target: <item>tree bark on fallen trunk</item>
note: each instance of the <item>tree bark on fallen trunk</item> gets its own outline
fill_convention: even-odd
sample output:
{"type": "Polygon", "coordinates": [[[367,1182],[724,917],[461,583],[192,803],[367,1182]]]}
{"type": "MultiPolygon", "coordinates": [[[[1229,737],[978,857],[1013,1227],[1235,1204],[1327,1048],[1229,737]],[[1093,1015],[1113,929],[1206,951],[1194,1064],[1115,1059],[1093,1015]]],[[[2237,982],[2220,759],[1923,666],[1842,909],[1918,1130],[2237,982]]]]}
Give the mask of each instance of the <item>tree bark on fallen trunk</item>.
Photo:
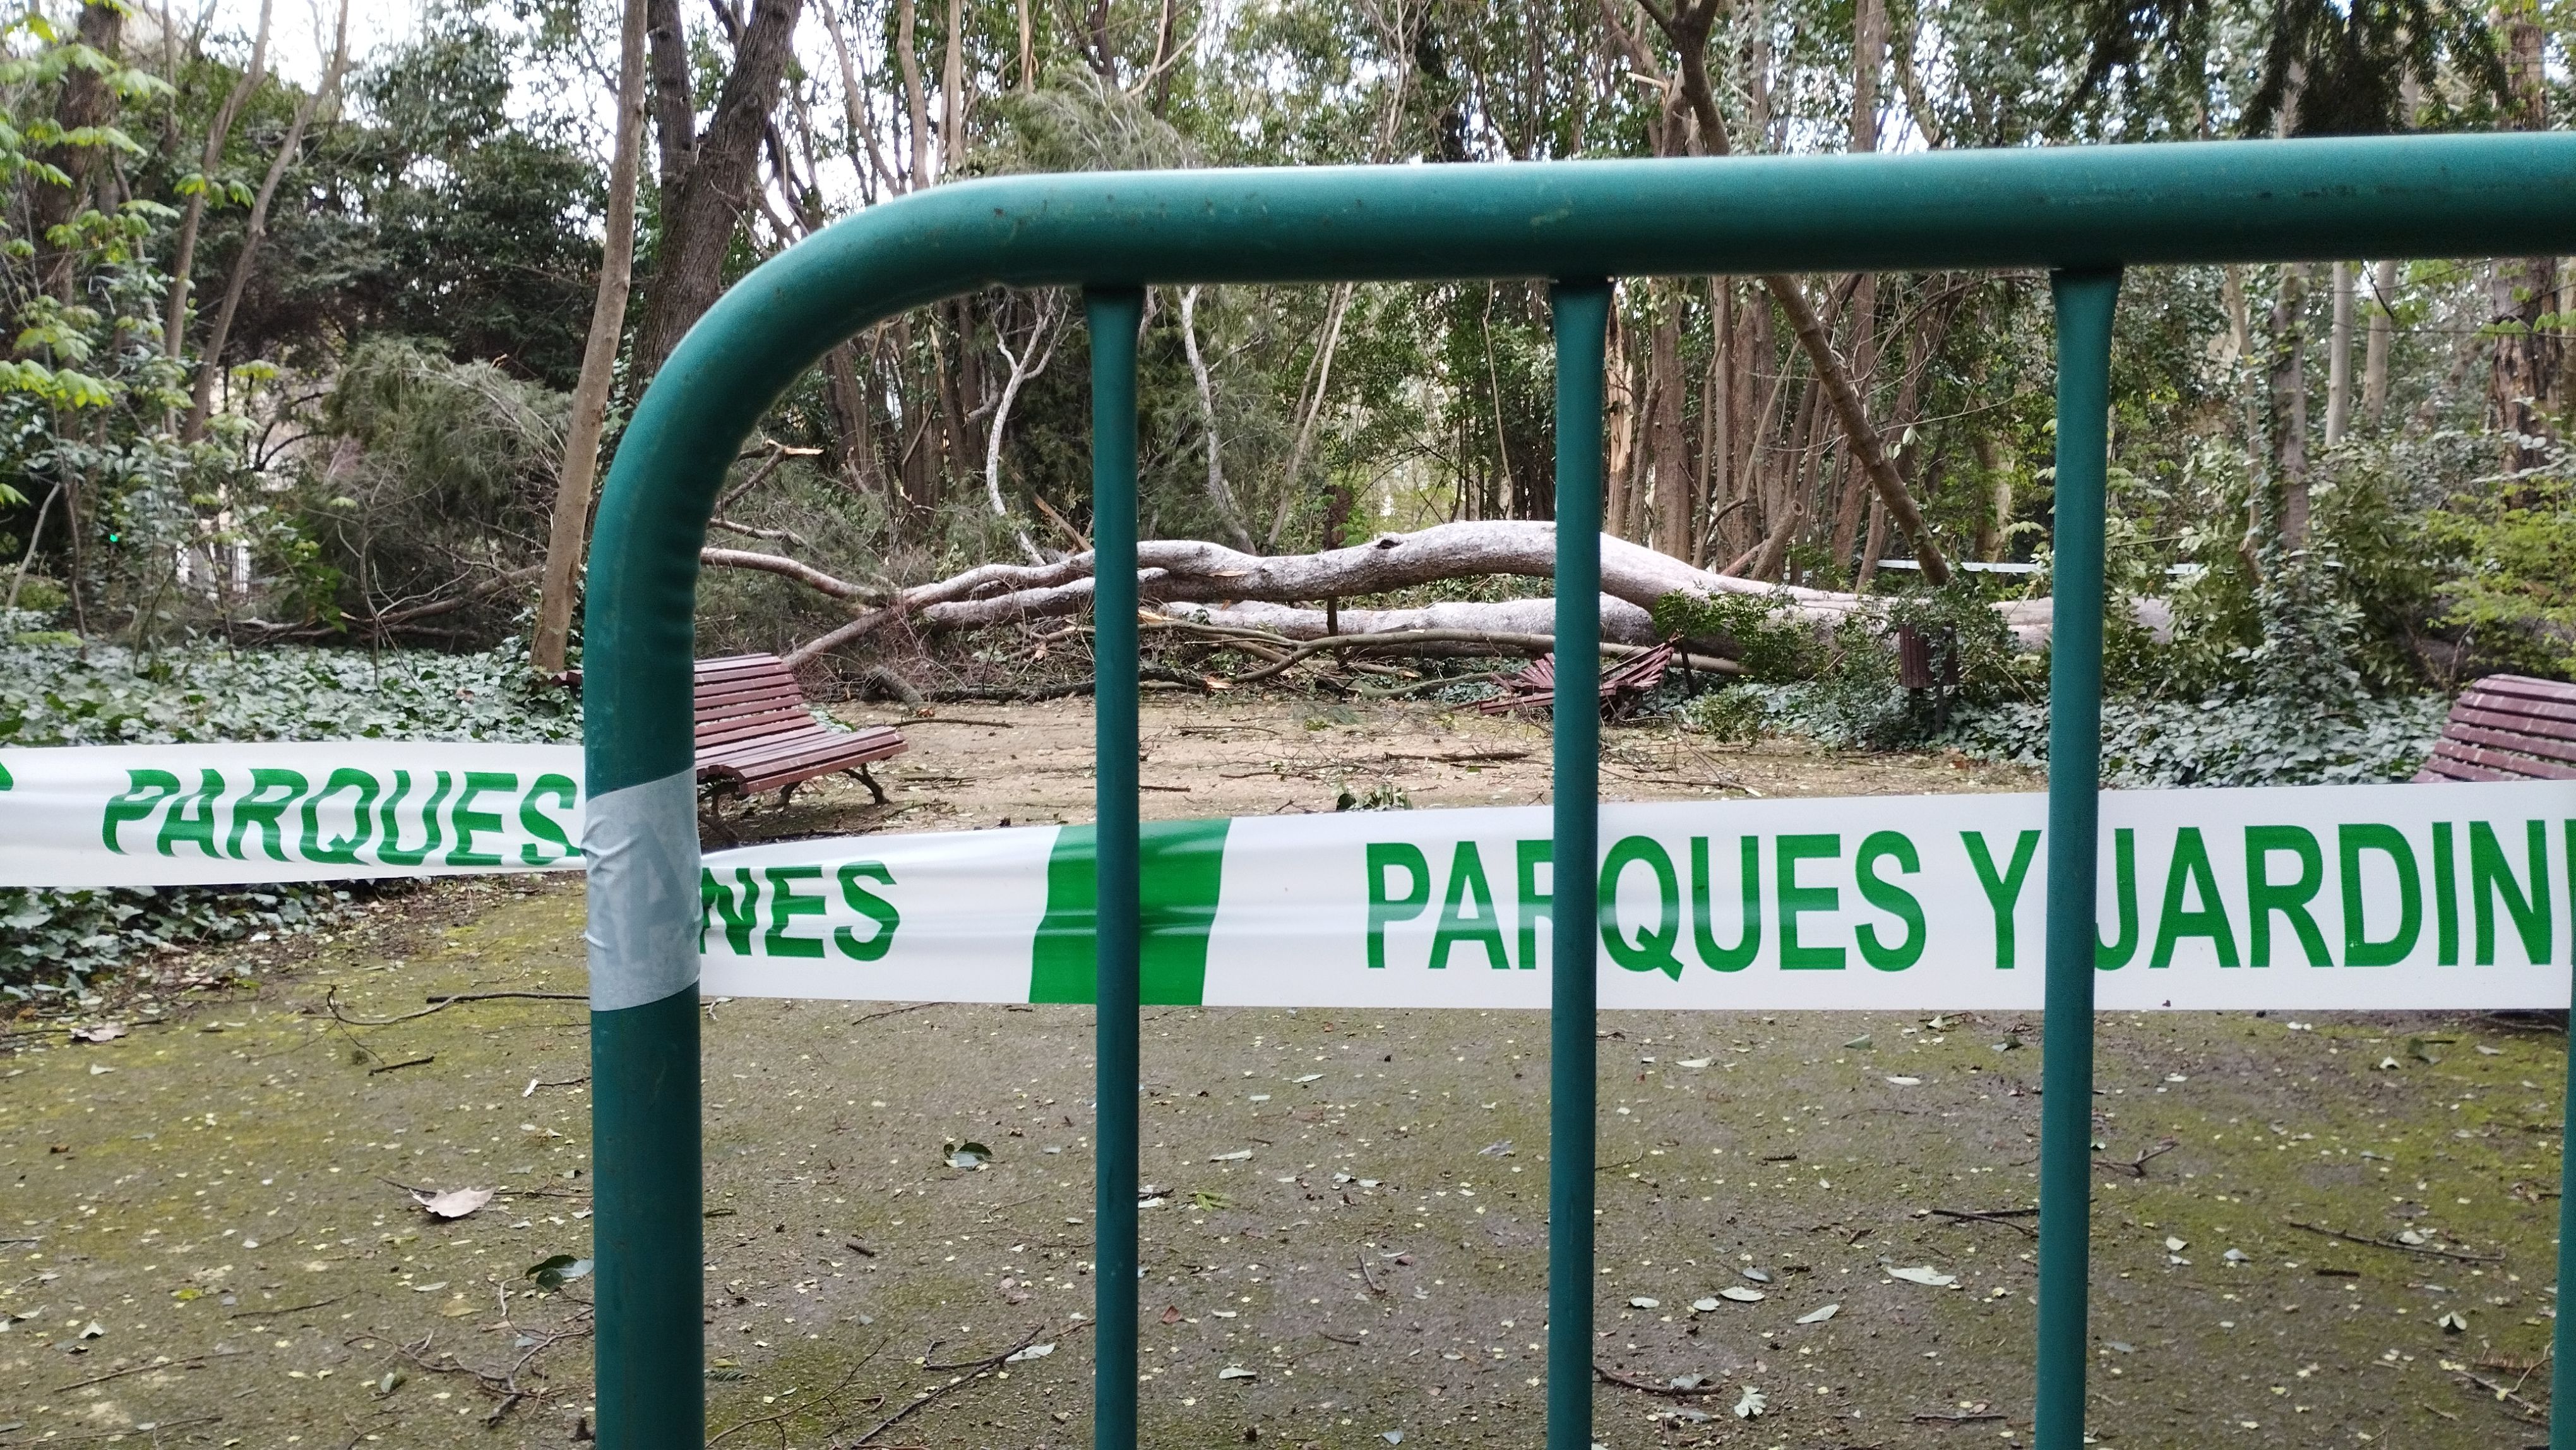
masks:
{"type": "MultiPolygon", "coordinates": [[[[1310,639],[1331,632],[1449,629],[1522,634],[1553,634],[1553,600],[1445,603],[1391,610],[1339,609],[1336,629],[1321,610],[1287,607],[1306,601],[1362,596],[1453,579],[1495,575],[1548,579],[1554,572],[1555,527],[1545,522],[1470,521],[1381,536],[1364,544],[1305,555],[1261,556],[1194,539],[1146,541],[1138,547],[1140,598],[1176,615],[1310,639]]],[[[739,550],[707,549],[700,556],[706,565],[763,570],[796,579],[836,598],[875,606],[785,657],[798,666],[906,616],[933,630],[978,628],[1066,616],[1090,607],[1092,556],[1089,552],[1041,565],[986,564],[947,579],[892,592],[851,584],[788,558],[739,550]]],[[[1645,645],[1655,637],[1646,611],[1666,594],[1751,594],[1772,602],[1776,615],[1828,628],[1880,606],[1874,597],[1761,583],[1707,570],[1606,534],[1600,538],[1603,632],[1612,641],[1645,645]]],[[[2026,647],[2041,647],[2049,636],[2050,600],[2001,601],[1995,610],[2026,647]]],[[[2160,633],[2170,622],[2159,601],[2140,601],[2139,620],[2160,633]]]]}

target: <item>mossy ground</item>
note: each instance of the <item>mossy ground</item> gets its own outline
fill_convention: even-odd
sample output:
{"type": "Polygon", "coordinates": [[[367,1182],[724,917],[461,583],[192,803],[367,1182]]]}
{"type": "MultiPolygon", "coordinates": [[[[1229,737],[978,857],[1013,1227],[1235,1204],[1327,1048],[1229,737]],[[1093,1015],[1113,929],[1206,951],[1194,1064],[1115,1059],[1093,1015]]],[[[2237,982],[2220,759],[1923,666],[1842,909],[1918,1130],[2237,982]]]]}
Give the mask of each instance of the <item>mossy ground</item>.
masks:
{"type": "MultiPolygon", "coordinates": [[[[437,992],[581,990],[578,882],[449,882],[219,999],[177,1006],[112,1043],[35,1038],[0,1065],[1,1443],[299,1446],[570,1445],[587,1430],[586,1283],[541,1295],[523,1271],[589,1245],[584,1019],[578,1002],[490,999],[379,1027],[437,992]],[[399,1186],[501,1190],[469,1219],[433,1222],[399,1186]],[[495,1418],[505,1395],[455,1362],[531,1391],[495,1418]]],[[[2095,1211],[2092,1428],[2101,1445],[2515,1446],[2543,1439],[2520,1402],[2545,1402],[2564,1038],[2484,1019],[2163,1015],[2100,1020],[2098,1133],[2104,1167],[2095,1211]],[[2293,1222],[2422,1243],[2387,1249],[2291,1227],[2293,1222]]],[[[1609,1014],[1602,1019],[1598,1316],[1602,1368],[1652,1385],[1701,1374],[1715,1393],[1685,1398],[1598,1385],[1595,1437],[1605,1446],[1882,1447],[2028,1443],[2034,1272],[2025,1218],[1949,1218],[2033,1203],[2040,1057],[2035,1017],[1609,1014]],[[1959,1282],[1926,1287],[1885,1272],[1928,1264],[1959,1282]],[[1732,1285],[1767,1297],[1692,1310],[1732,1285]]],[[[1143,1426],[1152,1446],[1535,1444],[1543,1414],[1547,1028],[1536,1014],[1156,1009],[1145,1026],[1144,1173],[1163,1202],[1144,1211],[1143,1426]]],[[[726,1446],[842,1446],[967,1373],[867,1443],[960,1448],[1087,1444],[1091,1090],[1087,1010],[742,1001],[708,1008],[706,1244],[711,1427],[726,1446]],[[967,1138],[995,1149],[990,1166],[951,1170],[941,1148],[967,1138]],[[957,1371],[1027,1340],[1053,1352],[981,1372],[957,1371]]],[[[1190,792],[1148,801],[1169,816],[1330,799],[1335,749],[1427,796],[1535,791],[1538,770],[1378,760],[1511,741],[1517,728],[1407,714],[1325,724],[1246,705],[1220,721],[1272,732],[1238,781],[1213,760],[1156,754],[1190,792]]],[[[1011,725],[922,729],[896,776],[907,825],[1049,818],[1088,786],[1016,767],[1079,749],[1080,712],[976,712],[1011,725]]],[[[1918,790],[2020,783],[1936,759],[1817,758],[1775,748],[1720,754],[1740,789],[1918,790]]],[[[855,810],[834,792],[755,826],[855,810]]]]}

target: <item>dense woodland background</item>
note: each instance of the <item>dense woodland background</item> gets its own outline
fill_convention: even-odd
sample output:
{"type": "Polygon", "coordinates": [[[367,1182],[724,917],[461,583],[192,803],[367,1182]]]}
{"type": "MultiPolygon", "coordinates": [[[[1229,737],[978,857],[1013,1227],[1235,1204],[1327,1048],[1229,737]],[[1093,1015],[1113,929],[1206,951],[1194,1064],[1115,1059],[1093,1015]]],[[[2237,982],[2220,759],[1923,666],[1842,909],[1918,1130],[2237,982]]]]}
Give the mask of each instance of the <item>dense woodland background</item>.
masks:
{"type": "MultiPolygon", "coordinates": [[[[234,0],[208,8],[39,2],[8,23],[0,155],[11,350],[0,370],[0,515],[21,622],[146,651],[195,639],[483,649],[526,634],[576,407],[610,213],[623,10],[608,0],[422,4],[394,40],[351,55],[346,15],[234,0]],[[290,28],[319,74],[285,73],[290,28]]],[[[1986,147],[2552,125],[2567,106],[2563,7],[2428,0],[1669,0],[1273,0],[1228,6],[1172,0],[643,0],[634,279],[604,368],[604,444],[675,339],[730,279],[837,217],[919,188],[1012,171],[1264,164],[1508,164],[1576,157],[1986,147]]],[[[2116,673],[2131,689],[2192,699],[2255,671],[2294,634],[2384,693],[2501,665],[2563,675],[2576,660],[2559,433],[2570,404],[2556,259],[2395,265],[2358,257],[2343,265],[2160,270],[2131,278],[2120,315],[2114,473],[2120,586],[2177,600],[2175,641],[2131,644],[2116,673]]],[[[1625,283],[1612,337],[1611,531],[1744,577],[1885,593],[1923,582],[1870,474],[1892,470],[1950,560],[2034,563],[2041,573],[1976,575],[1986,591],[2044,589],[2051,506],[2046,289],[2033,275],[1889,274],[1625,283]]],[[[1157,290],[1145,339],[1147,533],[1287,553],[1443,520],[1549,517],[1549,347],[1537,283],[1157,290]]],[[[1076,548],[1086,519],[1084,334],[1066,297],[995,290],[886,322],[834,354],[773,413],[711,541],[797,558],[869,590],[1076,548]]],[[[706,595],[708,645],[785,648],[828,630],[849,606],[778,575],[714,573],[706,595]]]]}

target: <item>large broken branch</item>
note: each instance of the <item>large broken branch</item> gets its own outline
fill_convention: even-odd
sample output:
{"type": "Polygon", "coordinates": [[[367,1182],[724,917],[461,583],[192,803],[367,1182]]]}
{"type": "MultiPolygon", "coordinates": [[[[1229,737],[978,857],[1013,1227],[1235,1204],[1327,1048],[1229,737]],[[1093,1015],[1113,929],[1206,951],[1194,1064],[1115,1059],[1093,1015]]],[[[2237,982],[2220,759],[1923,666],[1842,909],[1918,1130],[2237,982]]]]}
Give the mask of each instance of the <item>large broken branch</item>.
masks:
{"type": "MultiPolygon", "coordinates": [[[[1545,579],[1555,572],[1555,527],[1545,522],[1471,521],[1382,536],[1363,545],[1302,555],[1260,556],[1197,540],[1145,541],[1138,546],[1140,598],[1169,614],[1309,639],[1339,632],[1448,629],[1552,635],[1554,601],[1543,598],[1490,602],[1448,602],[1401,609],[1340,609],[1336,620],[1320,610],[1291,608],[1302,601],[1361,597],[1446,580],[1497,575],[1545,579]]],[[[755,569],[794,578],[838,599],[870,606],[848,623],[787,655],[798,666],[906,616],[933,630],[987,627],[1076,614],[1091,606],[1091,553],[1040,565],[991,564],[889,595],[779,556],[729,549],[706,549],[700,559],[709,566],[755,569]]],[[[1751,594],[1772,604],[1775,615],[1829,628],[1878,606],[1867,596],[1771,585],[1711,572],[1606,534],[1600,538],[1603,634],[1617,643],[1648,644],[1656,637],[1646,611],[1668,594],[1751,594]]],[[[2037,647],[2047,639],[2049,600],[2006,601],[1995,608],[2026,646],[2037,647]]]]}

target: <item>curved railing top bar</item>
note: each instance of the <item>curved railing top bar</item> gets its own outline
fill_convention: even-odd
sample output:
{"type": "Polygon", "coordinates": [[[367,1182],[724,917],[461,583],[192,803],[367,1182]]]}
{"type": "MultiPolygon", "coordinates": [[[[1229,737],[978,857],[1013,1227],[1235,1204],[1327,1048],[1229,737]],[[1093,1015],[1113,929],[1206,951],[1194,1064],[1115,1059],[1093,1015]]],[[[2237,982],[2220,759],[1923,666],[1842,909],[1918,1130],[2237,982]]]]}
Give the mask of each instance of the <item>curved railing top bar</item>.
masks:
{"type": "Polygon", "coordinates": [[[2549,253],[2576,235],[2576,134],[2538,133],[1814,157],[1082,174],[1017,177],[945,186],[862,211],[769,261],[734,286],[689,333],[648,390],[621,444],[601,505],[592,556],[586,642],[593,793],[658,779],[689,765],[690,609],[702,529],[726,465],[763,410],[825,351],[876,320],[984,285],[1226,283],[2026,268],[2549,253]]]}

